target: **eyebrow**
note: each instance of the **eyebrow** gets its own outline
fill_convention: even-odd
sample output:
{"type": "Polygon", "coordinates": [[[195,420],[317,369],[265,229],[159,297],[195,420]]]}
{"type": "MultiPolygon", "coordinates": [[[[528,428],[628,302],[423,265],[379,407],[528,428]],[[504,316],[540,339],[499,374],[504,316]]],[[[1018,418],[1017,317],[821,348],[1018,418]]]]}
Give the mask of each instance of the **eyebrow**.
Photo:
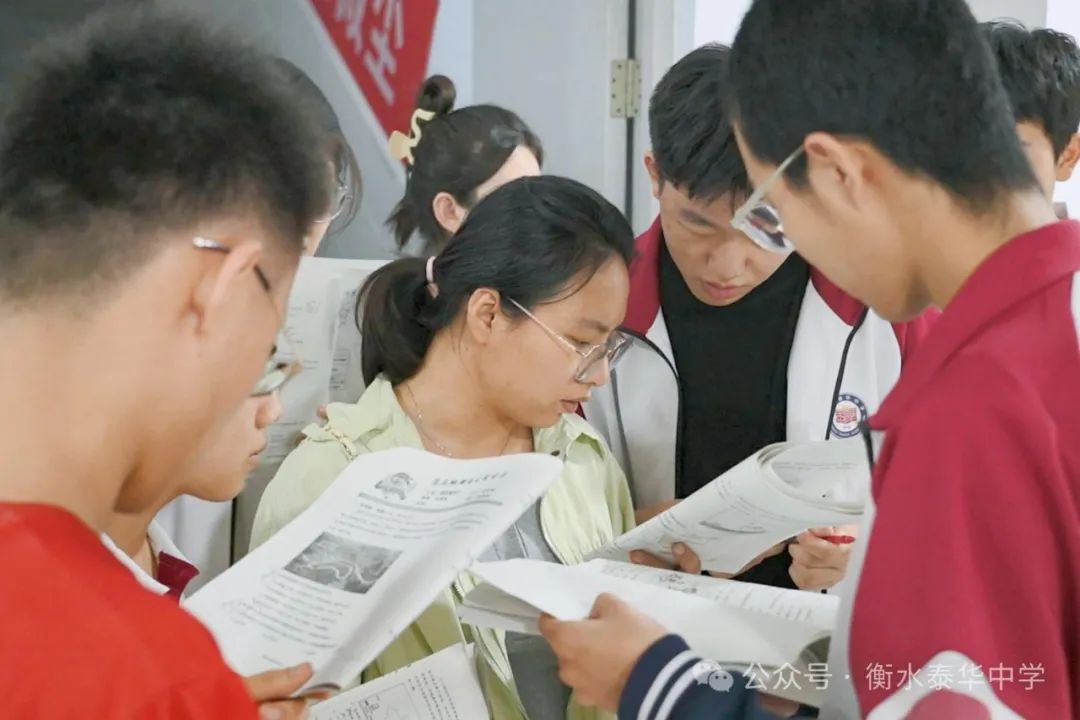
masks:
{"type": "Polygon", "coordinates": [[[696,224],[716,229],[719,227],[714,222],[691,209],[684,208],[679,211],[680,217],[686,221],[696,224]]]}
{"type": "Polygon", "coordinates": [[[612,332],[612,328],[607,325],[607,324],[595,319],[582,319],[578,324],[580,327],[589,329],[602,334],[607,334],[612,332]]]}

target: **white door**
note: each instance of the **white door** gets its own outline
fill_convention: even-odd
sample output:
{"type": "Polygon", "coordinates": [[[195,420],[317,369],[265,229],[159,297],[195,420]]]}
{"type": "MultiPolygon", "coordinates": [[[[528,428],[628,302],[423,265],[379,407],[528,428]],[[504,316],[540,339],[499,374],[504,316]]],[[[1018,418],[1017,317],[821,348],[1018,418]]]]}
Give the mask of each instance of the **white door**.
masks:
{"type": "Polygon", "coordinates": [[[599,191],[619,208],[625,210],[627,146],[627,120],[611,116],[611,61],[627,56],[630,0],[474,0],[473,103],[497,103],[517,112],[540,137],[545,149],[545,172],[571,177],[599,191]]]}

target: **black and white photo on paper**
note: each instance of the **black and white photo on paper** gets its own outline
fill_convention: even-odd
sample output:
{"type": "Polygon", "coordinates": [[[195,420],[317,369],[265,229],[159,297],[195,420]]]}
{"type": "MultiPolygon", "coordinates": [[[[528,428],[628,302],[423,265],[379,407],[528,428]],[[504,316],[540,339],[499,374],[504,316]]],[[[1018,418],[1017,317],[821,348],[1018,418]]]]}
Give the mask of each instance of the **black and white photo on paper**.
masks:
{"type": "Polygon", "coordinates": [[[328,532],[323,532],[306,548],[286,566],[285,571],[321,585],[357,594],[366,594],[387,571],[402,551],[360,543],[328,532]]]}

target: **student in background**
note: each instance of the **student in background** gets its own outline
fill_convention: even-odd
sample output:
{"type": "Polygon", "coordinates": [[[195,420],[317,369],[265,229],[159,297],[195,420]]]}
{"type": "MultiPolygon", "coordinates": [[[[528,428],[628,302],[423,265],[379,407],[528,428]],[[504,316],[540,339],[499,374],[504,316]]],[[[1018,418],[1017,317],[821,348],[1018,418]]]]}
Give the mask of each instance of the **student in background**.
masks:
{"type": "MultiPolygon", "coordinates": [[[[1072,718],[1080,716],[1080,337],[1080,223],[1057,220],[1021,146],[995,63],[964,0],[880,0],[876,2],[755,0],[743,21],[731,54],[736,133],[753,184],[806,259],[887,318],[909,319],[933,304],[946,310],[870,424],[885,435],[876,462],[867,537],[851,563],[858,587],[842,599],[838,628],[832,639],[823,718],[1072,718]]],[[[562,661],[563,677],[590,701],[620,709],[622,718],[764,718],[757,694],[740,683],[724,694],[693,682],[696,658],[681,640],[607,596],[584,623],[542,623],[562,661]]],[[[752,222],[749,202],[736,213],[736,223],[752,222]]]]}
{"type": "MultiPolygon", "coordinates": [[[[574,564],[634,525],[626,479],[601,438],[575,412],[580,402],[606,381],[610,365],[616,361],[626,340],[617,330],[625,312],[633,234],[620,212],[591,189],[565,178],[542,176],[513,180],[478,203],[438,257],[400,259],[375,272],[364,285],[358,307],[363,338],[362,362],[367,388],[357,404],[330,404],[325,427],[309,426],[304,443],[288,457],[262,497],[253,529],[253,545],[261,544],[310,505],[358,454],[400,447],[422,448],[447,457],[474,458],[535,451],[560,457],[565,463],[561,479],[496,542],[485,559],[524,557],[574,564]]],[[[559,681],[554,658],[541,638],[464,627],[456,618],[455,606],[476,583],[466,573],[365,671],[363,680],[372,680],[457,642],[476,641],[483,657],[483,684],[494,717],[560,720],[593,716],[569,701],[570,692],[559,681]]]]}
{"type": "Polygon", "coordinates": [[[277,64],[295,93],[302,100],[317,119],[323,136],[317,147],[333,175],[334,194],[331,204],[314,225],[305,242],[305,255],[315,255],[320,245],[331,229],[338,233],[352,222],[360,208],[362,192],[362,176],[354,151],[343,133],[338,116],[328,99],[311,78],[291,62],[278,58],[277,64]]]}
{"type": "Polygon", "coordinates": [[[472,207],[481,199],[507,182],[520,177],[539,175],[543,160],[541,141],[515,113],[495,105],[476,105],[454,110],[456,91],[453,82],[445,76],[435,75],[426,80],[418,95],[411,132],[397,153],[407,165],[406,192],[387,221],[393,231],[398,247],[404,250],[416,232],[421,237],[423,253],[438,252],[461,226],[472,207]]]}
{"type": "MultiPolygon", "coordinates": [[[[178,489],[139,513],[116,513],[106,524],[103,535],[106,544],[144,587],[156,593],[180,599],[186,587],[199,573],[199,569],[187,560],[170,535],[155,518],[161,505],[177,500],[194,499],[218,503],[230,502],[243,491],[245,478],[258,466],[260,454],[266,445],[266,431],[281,415],[278,388],[250,396],[218,434],[204,438],[202,444],[184,464],[178,489]]],[[[278,369],[283,381],[290,371],[286,366],[278,369]]],[[[199,506],[192,504],[190,512],[199,512],[199,506]]]]}
{"type": "MultiPolygon", "coordinates": [[[[206,436],[220,434],[264,370],[285,306],[305,234],[329,202],[327,166],[310,152],[320,137],[314,121],[277,74],[268,56],[178,15],[125,6],[61,37],[32,61],[6,106],[0,137],[0,390],[6,406],[0,426],[0,630],[4,643],[0,688],[8,717],[88,717],[249,718],[258,714],[251,699],[286,698],[310,676],[310,667],[280,671],[243,682],[226,667],[209,634],[172,602],[145,592],[100,542],[98,534],[116,512],[138,514],[180,485],[185,463],[206,436]]],[[[264,705],[264,717],[296,717],[304,703],[264,705]]]]}
{"type": "MultiPolygon", "coordinates": [[[[190,562],[180,548],[187,548],[211,578],[228,567],[232,554],[232,501],[244,489],[244,479],[257,465],[259,455],[266,444],[266,430],[280,417],[281,409],[275,393],[249,398],[221,435],[207,438],[190,463],[192,468],[179,490],[181,496],[164,498],[160,510],[153,507],[138,515],[117,514],[106,529],[106,542],[136,573],[136,577],[150,589],[179,597],[201,569],[190,562]]],[[[360,170],[353,152],[342,133],[336,113],[317,85],[301,70],[283,58],[275,61],[295,96],[315,117],[322,135],[315,151],[332,177],[333,196],[305,237],[304,254],[314,255],[331,228],[338,233],[352,221],[360,205],[362,184],[360,170]]]]}
{"type": "MultiPolygon", "coordinates": [[[[798,254],[773,252],[782,235],[733,229],[732,214],[752,191],[731,127],[727,76],[730,48],[712,43],[696,49],[676,63],[659,82],[649,104],[649,123],[652,147],[644,159],[661,212],[651,228],[637,239],[626,327],[634,339],[610,384],[594,393],[584,414],[605,436],[628,476],[640,522],[696,491],[765,445],[785,440],[804,441],[851,437],[894,385],[902,368],[929,326],[932,315],[907,323],[890,323],[829,281],[798,254]]],[[[793,545],[775,547],[764,560],[736,577],[741,580],[792,588],[823,589],[835,585],[843,576],[852,545],[829,543],[824,536],[856,534],[851,528],[819,528],[802,534],[793,545]]],[[[683,552],[683,569],[691,569],[698,561],[692,552],[683,552]]]]}
{"type": "Polygon", "coordinates": [[[992,21],[980,26],[996,59],[997,67],[1012,107],[1022,145],[1045,193],[1052,198],[1056,182],[1069,181],[1080,158],[1080,48],[1071,36],[1049,29],[1029,30],[1019,23],[1011,21],[992,21]]]}

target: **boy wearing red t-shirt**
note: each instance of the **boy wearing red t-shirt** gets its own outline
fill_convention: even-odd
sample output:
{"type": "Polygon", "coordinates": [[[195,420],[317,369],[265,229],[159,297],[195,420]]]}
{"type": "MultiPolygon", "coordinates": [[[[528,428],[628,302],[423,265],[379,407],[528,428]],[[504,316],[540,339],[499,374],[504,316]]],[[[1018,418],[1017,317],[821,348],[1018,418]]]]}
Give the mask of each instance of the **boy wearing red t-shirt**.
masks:
{"type": "MultiPolygon", "coordinates": [[[[61,39],[34,60],[8,99],[0,136],[0,390],[5,406],[0,429],[0,680],[5,717],[254,718],[257,700],[286,697],[307,679],[309,668],[281,671],[242,682],[224,664],[209,634],[168,599],[146,592],[102,544],[97,534],[114,513],[137,513],[176,491],[186,456],[229,421],[252,389],[268,393],[267,361],[282,317],[305,234],[329,202],[329,176],[317,155],[318,129],[266,57],[228,36],[174,15],[128,8],[124,13],[109,13],[61,39]]],[[[302,703],[271,703],[262,707],[264,717],[286,717],[302,712],[302,703]]]]}

